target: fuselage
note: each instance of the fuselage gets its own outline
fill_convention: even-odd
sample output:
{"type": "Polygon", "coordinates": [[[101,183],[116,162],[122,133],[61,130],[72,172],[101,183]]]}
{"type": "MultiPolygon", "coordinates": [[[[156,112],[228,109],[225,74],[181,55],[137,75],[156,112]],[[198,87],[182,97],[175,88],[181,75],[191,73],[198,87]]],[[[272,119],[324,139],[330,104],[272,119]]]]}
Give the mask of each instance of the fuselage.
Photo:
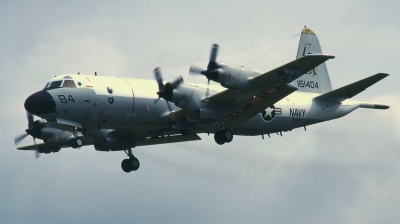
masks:
{"type": "MultiPolygon", "coordinates": [[[[64,75],[52,78],[40,94],[45,95],[55,103],[47,102],[46,106],[40,105],[41,108],[48,108],[43,111],[37,110],[32,113],[50,121],[85,129],[120,129],[135,130],[144,137],[153,132],[157,135],[180,133],[174,129],[174,111],[181,109],[172,103],[159,99],[157,95],[158,87],[154,80],[132,79],[128,78],[80,75],[64,75]]],[[[288,96],[258,114],[233,130],[235,135],[259,135],[291,130],[300,127],[337,118],[346,115],[358,107],[357,102],[348,100],[338,104],[332,104],[322,103],[313,99],[319,94],[300,92],[295,92],[288,96]]],[[[209,126],[197,125],[190,127],[190,131],[197,133],[214,132],[209,126]]],[[[224,90],[222,86],[211,85],[208,94],[212,95],[224,90]]],[[[26,100],[25,106],[28,111],[37,103],[31,99],[35,94],[26,100]]],[[[206,86],[199,84],[191,84],[191,86],[206,94],[206,86]]]]}

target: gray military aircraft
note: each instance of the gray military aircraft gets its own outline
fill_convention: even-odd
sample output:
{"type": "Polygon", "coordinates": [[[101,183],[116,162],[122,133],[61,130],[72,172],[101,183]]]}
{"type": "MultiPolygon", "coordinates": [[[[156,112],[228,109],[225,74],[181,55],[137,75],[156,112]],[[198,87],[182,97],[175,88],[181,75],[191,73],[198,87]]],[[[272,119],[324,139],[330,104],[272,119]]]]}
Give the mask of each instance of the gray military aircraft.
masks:
{"type": "Polygon", "coordinates": [[[206,76],[207,80],[217,82],[220,86],[193,84],[184,83],[181,76],[170,82],[164,82],[159,67],[154,70],[156,81],[124,78],[87,75],[62,75],[51,79],[44,88],[28,97],[24,105],[28,113],[28,127],[26,133],[15,138],[16,144],[29,135],[33,137],[35,144],[17,148],[21,150],[35,150],[37,154],[57,152],[62,148],[77,148],[92,144],[97,151],[125,151],[128,157],[122,161],[121,166],[125,172],[136,171],[140,165],[139,161],[133,154],[131,149],[140,146],[200,140],[199,133],[213,133],[215,142],[220,145],[231,142],[234,135],[252,136],[279,133],[301,127],[342,117],[358,108],[385,109],[390,107],[382,104],[349,100],[354,96],[389,75],[380,73],[335,90],[332,89],[325,62],[335,56],[323,54],[317,37],[312,30],[305,27],[302,31],[296,59],[286,64],[265,73],[243,67],[217,62],[218,45],[213,44],[207,69],[201,69],[195,66],[191,67],[190,74],[206,76]],[[43,140],[43,143],[36,144],[35,138],[43,140]],[[34,121],[33,114],[43,119],[34,121]]]}

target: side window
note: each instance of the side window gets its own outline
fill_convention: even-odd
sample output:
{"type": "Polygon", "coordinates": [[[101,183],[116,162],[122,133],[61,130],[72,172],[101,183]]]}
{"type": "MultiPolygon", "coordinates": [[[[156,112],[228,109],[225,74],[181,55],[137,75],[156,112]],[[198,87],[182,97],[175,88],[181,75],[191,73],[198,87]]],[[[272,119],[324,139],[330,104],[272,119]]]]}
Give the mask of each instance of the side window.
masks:
{"type": "Polygon", "coordinates": [[[63,87],[70,88],[76,88],[75,82],[72,80],[64,80],[63,85],[63,87]]]}

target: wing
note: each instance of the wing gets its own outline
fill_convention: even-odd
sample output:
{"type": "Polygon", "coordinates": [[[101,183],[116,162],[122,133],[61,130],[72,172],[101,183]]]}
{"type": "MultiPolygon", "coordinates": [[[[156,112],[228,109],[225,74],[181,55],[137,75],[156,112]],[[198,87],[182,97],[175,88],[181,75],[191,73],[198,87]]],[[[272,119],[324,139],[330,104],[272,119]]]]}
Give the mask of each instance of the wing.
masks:
{"type": "Polygon", "coordinates": [[[223,111],[230,115],[225,120],[227,126],[233,129],[257,114],[264,109],[275,103],[297,90],[297,88],[289,85],[287,83],[291,82],[307,72],[328,60],[334,58],[334,56],[321,54],[317,55],[308,55],[293,61],[256,77],[248,81],[255,87],[247,90],[228,89],[210,97],[208,103],[212,109],[223,111]]]}

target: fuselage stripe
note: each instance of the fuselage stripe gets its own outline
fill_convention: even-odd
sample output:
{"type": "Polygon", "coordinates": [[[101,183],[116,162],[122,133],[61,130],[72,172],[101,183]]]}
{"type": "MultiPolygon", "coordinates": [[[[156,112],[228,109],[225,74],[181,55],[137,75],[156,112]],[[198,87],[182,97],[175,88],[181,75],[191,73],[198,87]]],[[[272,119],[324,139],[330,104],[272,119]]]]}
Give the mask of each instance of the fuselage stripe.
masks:
{"type": "Polygon", "coordinates": [[[127,79],[124,79],[128,84],[131,89],[132,93],[132,107],[130,116],[128,122],[127,121],[126,126],[129,125],[130,122],[132,118],[134,109],[135,102],[134,93],[133,89],[130,83],[127,79]]]}

